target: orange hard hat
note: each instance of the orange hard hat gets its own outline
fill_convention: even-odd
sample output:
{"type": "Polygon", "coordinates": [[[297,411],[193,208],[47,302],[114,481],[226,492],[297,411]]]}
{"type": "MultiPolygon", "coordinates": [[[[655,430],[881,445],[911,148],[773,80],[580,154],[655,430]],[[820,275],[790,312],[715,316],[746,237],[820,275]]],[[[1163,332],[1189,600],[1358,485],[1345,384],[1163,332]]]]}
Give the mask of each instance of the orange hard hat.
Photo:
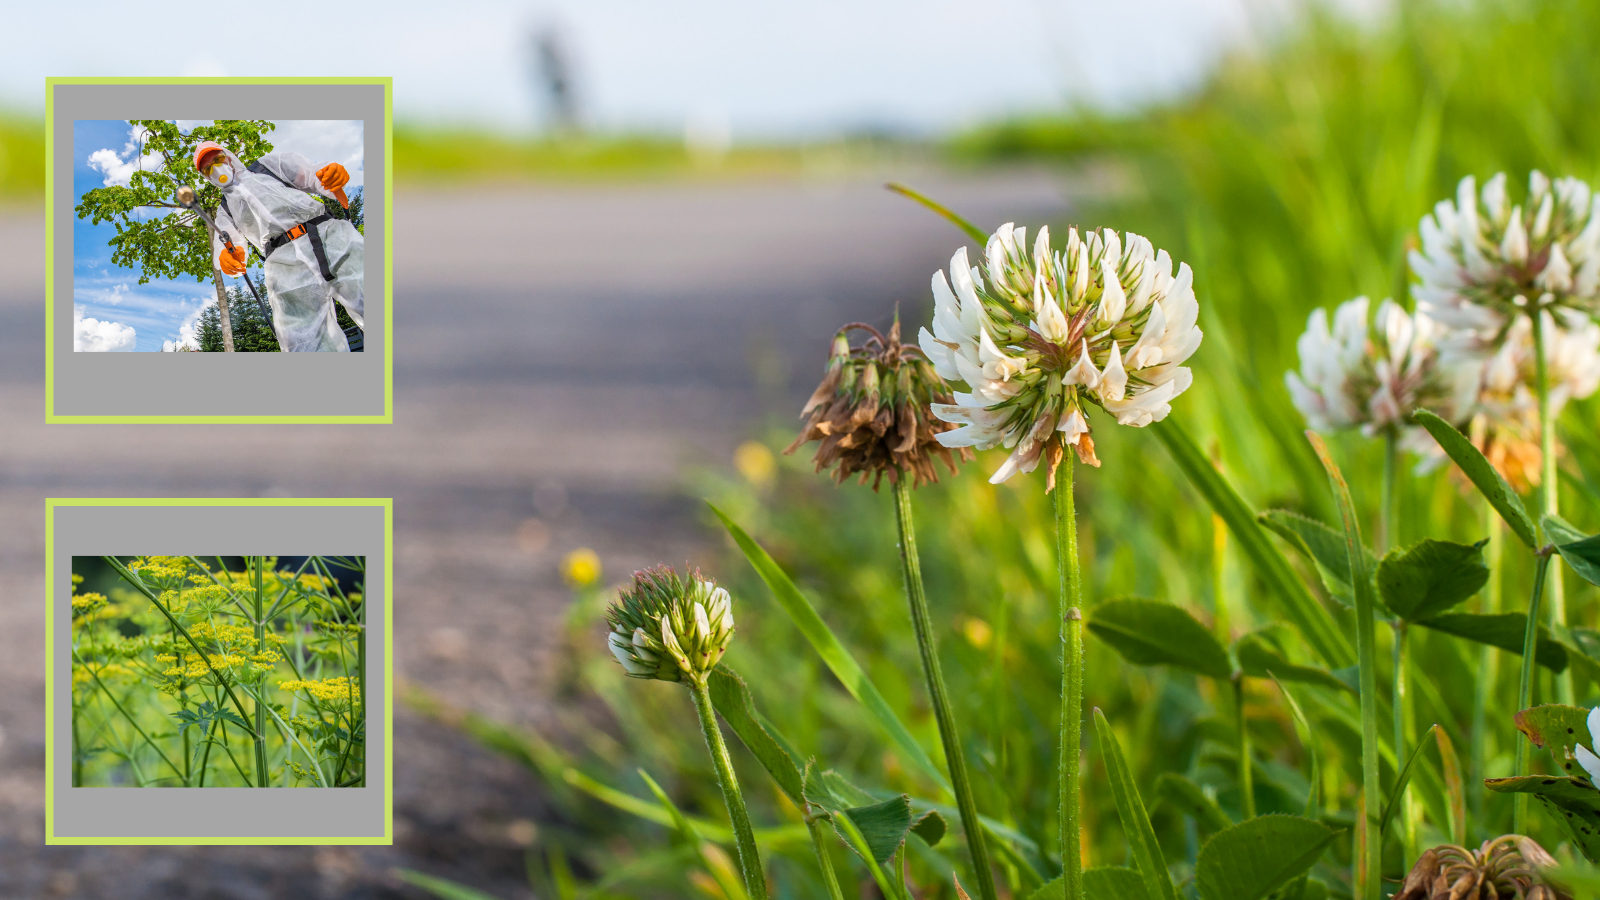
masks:
{"type": "Polygon", "coordinates": [[[197,146],[195,151],[194,162],[197,170],[204,171],[205,167],[205,163],[208,158],[215,154],[223,152],[224,148],[220,145],[211,141],[204,141],[197,146]]]}

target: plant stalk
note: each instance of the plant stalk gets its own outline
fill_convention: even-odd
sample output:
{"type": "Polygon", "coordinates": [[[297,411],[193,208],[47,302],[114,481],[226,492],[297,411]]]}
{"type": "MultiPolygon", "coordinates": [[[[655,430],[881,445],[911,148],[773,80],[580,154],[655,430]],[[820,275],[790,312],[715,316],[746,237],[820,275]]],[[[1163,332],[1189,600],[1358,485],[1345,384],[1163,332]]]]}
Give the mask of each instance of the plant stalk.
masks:
{"type": "Polygon", "coordinates": [[[1399,453],[1397,428],[1391,427],[1384,432],[1384,453],[1382,483],[1382,505],[1379,524],[1378,545],[1380,555],[1399,545],[1398,524],[1399,520],[1398,501],[1398,483],[1399,453]]]}
{"type": "MultiPolygon", "coordinates": [[[[1480,648],[1474,699],[1470,763],[1474,780],[1487,778],[1486,761],[1491,755],[1489,742],[1494,740],[1494,732],[1488,725],[1489,706],[1494,702],[1497,682],[1498,652],[1488,644],[1480,648]]],[[[1486,560],[1489,576],[1480,613],[1497,614],[1502,609],[1502,567],[1504,544],[1504,528],[1493,506],[1486,501],[1484,506],[1487,537],[1486,560]]],[[[1482,817],[1484,792],[1472,791],[1470,795],[1475,817],[1482,817]]]]}
{"type": "MultiPolygon", "coordinates": [[[[1555,441],[1555,419],[1550,398],[1547,350],[1542,311],[1535,310],[1531,315],[1535,354],[1535,388],[1538,404],[1542,477],[1540,496],[1543,514],[1554,515],[1559,513],[1559,488],[1555,441]]],[[[1548,586],[1551,624],[1558,635],[1564,634],[1567,618],[1561,566],[1557,564],[1548,586]]],[[[1567,705],[1574,704],[1572,672],[1568,669],[1555,675],[1556,702],[1567,705]]]]}
{"type": "Polygon", "coordinates": [[[829,900],[845,900],[830,857],[827,851],[823,825],[821,819],[808,819],[807,823],[824,882],[828,890],[829,900]]]}
{"type": "MultiPolygon", "coordinates": [[[[254,704],[255,722],[254,753],[258,787],[269,787],[268,766],[265,741],[266,733],[266,712],[262,695],[257,693],[254,704]]],[[[265,557],[258,556],[254,558],[254,636],[257,653],[264,651],[263,586],[262,580],[265,557]]]]}
{"type": "Polygon", "coordinates": [[[952,784],[982,900],[996,900],[995,888],[985,838],[972,792],[964,750],[950,704],[939,658],[918,555],[911,499],[910,479],[902,471],[893,486],[904,581],[923,670],[938,726],[952,784]]]}
{"type": "MultiPolygon", "coordinates": [[[[1533,680],[1536,669],[1535,657],[1537,645],[1537,634],[1542,596],[1552,555],[1548,548],[1537,553],[1534,583],[1528,609],[1523,648],[1517,710],[1523,710],[1532,707],[1533,680]]],[[[1527,794],[1518,793],[1513,795],[1514,800],[1512,833],[1522,834],[1527,812],[1527,794]]],[[[1514,774],[1519,776],[1529,774],[1527,767],[1528,758],[1527,741],[1519,739],[1516,743],[1514,774]]]]}
{"type": "Polygon", "coordinates": [[[1055,502],[1059,587],[1063,650],[1061,739],[1059,765],[1059,836],[1065,900],[1085,900],[1082,874],[1080,801],[1082,704],[1083,700],[1083,658],[1080,566],[1077,541],[1073,489],[1073,453],[1065,453],[1056,473],[1055,502]]]}
{"type": "MultiPolygon", "coordinates": [[[[1392,700],[1395,755],[1397,760],[1403,759],[1415,741],[1411,725],[1413,699],[1409,691],[1407,657],[1407,647],[1409,635],[1409,623],[1398,619],[1393,626],[1393,693],[1392,700]]],[[[1398,832],[1402,853],[1402,870],[1407,870],[1406,861],[1414,854],[1415,828],[1412,804],[1408,786],[1398,799],[1398,832]]]]}
{"type": "Polygon", "coordinates": [[[1238,742],[1238,781],[1241,793],[1241,811],[1245,819],[1253,819],[1256,815],[1256,807],[1253,789],[1252,751],[1247,726],[1244,705],[1244,675],[1237,671],[1232,678],[1238,742]]]}
{"type": "Polygon", "coordinates": [[[748,812],[727,749],[716,720],[707,682],[700,680],[689,684],[699,718],[703,735],[712,758],[734,833],[737,857],[747,892],[751,900],[767,900],[766,883],[748,812]]]}

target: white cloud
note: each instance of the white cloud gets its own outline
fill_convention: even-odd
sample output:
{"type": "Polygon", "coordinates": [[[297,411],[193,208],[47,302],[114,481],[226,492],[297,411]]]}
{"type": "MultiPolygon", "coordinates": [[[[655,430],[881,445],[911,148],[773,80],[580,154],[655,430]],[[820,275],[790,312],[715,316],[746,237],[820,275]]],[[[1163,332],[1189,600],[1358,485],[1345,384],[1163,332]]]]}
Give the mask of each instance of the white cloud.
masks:
{"type": "Polygon", "coordinates": [[[145,130],[142,126],[130,127],[129,140],[120,152],[107,148],[94,151],[86,159],[88,167],[101,172],[106,176],[103,182],[105,186],[127,186],[133,173],[137,171],[157,171],[164,161],[158,152],[140,156],[141,143],[145,130]]]}
{"type": "Polygon", "coordinates": [[[267,135],[276,150],[296,152],[306,157],[314,164],[319,166],[328,162],[337,162],[345,166],[351,176],[347,191],[362,186],[364,179],[364,122],[360,120],[276,120],[276,129],[267,135]]]}
{"type": "Polygon", "coordinates": [[[202,296],[196,309],[186,317],[179,326],[176,341],[163,341],[163,352],[175,352],[181,348],[191,350],[199,350],[198,339],[198,321],[203,310],[211,298],[202,296]]]}
{"type": "Polygon", "coordinates": [[[92,318],[84,318],[81,310],[75,307],[74,312],[75,335],[74,340],[74,350],[80,352],[133,351],[138,337],[134,328],[120,323],[99,320],[92,318]]]}

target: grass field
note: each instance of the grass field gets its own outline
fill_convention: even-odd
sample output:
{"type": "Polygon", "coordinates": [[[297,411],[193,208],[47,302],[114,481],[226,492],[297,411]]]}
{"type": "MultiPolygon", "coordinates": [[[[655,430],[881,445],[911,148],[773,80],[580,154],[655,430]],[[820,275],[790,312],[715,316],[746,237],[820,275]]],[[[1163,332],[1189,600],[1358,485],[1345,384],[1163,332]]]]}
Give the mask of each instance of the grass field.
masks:
{"type": "MultiPolygon", "coordinates": [[[[1563,3],[1407,3],[1366,31],[1312,11],[1257,56],[1231,58],[1194,97],[1115,119],[1091,114],[998,123],[951,140],[946,158],[971,163],[1113,161],[1130,188],[1084,209],[1077,224],[1134,230],[1193,267],[1206,341],[1191,362],[1197,379],[1172,413],[1255,510],[1290,509],[1339,529],[1337,501],[1283,382],[1308,313],[1363,293],[1412,305],[1405,251],[1415,243],[1419,219],[1470,173],[1482,182],[1498,170],[1525,186],[1530,168],[1592,181],[1600,174],[1600,59],[1591,50],[1600,10],[1563,3]]],[[[1379,623],[1373,652],[1378,728],[1366,737],[1353,693],[1331,683],[1292,687],[1311,728],[1301,729],[1286,695],[1268,678],[1242,678],[1242,689],[1174,665],[1132,665],[1095,633],[1085,637],[1085,706],[1102,709],[1150,814],[1152,845],[1121,814],[1104,745],[1085,722],[1082,854],[1087,866],[1141,866],[1155,846],[1180,895],[1218,897],[1200,852],[1213,832],[1254,815],[1307,813],[1338,834],[1317,853],[1310,886],[1276,885],[1246,897],[1386,896],[1423,848],[1450,840],[1477,844],[1513,828],[1512,798],[1482,788],[1483,777],[1510,775],[1524,754],[1532,771],[1559,771],[1565,760],[1532,751],[1514,725],[1522,663],[1516,654],[1420,627],[1408,637],[1409,691],[1398,720],[1391,706],[1395,628],[1379,623]],[[1375,747],[1379,800],[1420,742],[1407,800],[1383,838],[1380,869],[1389,886],[1351,882],[1367,747],[1375,747]],[[1240,766],[1241,721],[1252,764],[1240,766]]],[[[1054,528],[1039,476],[992,487],[981,478],[1001,464],[998,450],[955,478],[917,491],[914,507],[933,620],[979,808],[1010,831],[991,840],[1002,892],[1025,897],[1060,872],[1056,810],[1060,656],[1054,528]]],[[[716,781],[687,697],[677,685],[626,680],[601,643],[599,616],[612,591],[582,589],[571,615],[566,727],[554,735],[518,735],[469,717],[468,728],[541,770],[563,811],[531,858],[536,890],[563,897],[651,895],[736,896],[731,842],[716,781]],[[643,777],[647,774],[713,844],[703,851],[643,777]]],[[[1288,664],[1339,668],[1314,649],[1275,587],[1152,432],[1095,422],[1101,468],[1077,470],[1078,538],[1089,621],[1113,598],[1147,597],[1180,607],[1223,642],[1264,630],[1288,664]]],[[[774,456],[794,435],[782,422],[743,452],[744,477],[706,479],[700,491],[769,550],[917,741],[938,760],[939,738],[908,625],[889,494],[831,485],[804,462],[774,456]]],[[[726,658],[797,758],[838,771],[882,801],[904,791],[918,813],[953,801],[843,686],[738,551],[714,575],[732,591],[739,631],[726,658]]],[[[782,897],[828,896],[799,809],[737,741],[733,752],[771,884],[782,897]]],[[[1431,538],[1472,544],[1495,530],[1482,497],[1447,466],[1415,475],[1406,457],[1396,479],[1395,547],[1431,538]]],[[[1562,511],[1584,535],[1600,530],[1600,404],[1571,403],[1559,423],[1562,511]]],[[[1370,543],[1379,520],[1384,444],[1350,432],[1327,436],[1331,454],[1353,490],[1355,520],[1370,543]]],[[[907,877],[917,896],[955,896],[950,874],[975,882],[954,818],[938,847],[906,841],[907,877]]],[[[1458,607],[1465,613],[1526,609],[1535,560],[1508,538],[1485,587],[1458,607]]],[[[1352,647],[1358,617],[1326,593],[1317,569],[1287,543],[1276,544],[1352,647]]],[[[1557,563],[1575,647],[1600,614],[1597,590],[1557,563]]],[[[836,841],[827,852],[848,893],[898,890],[836,841]]],[[[1520,827],[1568,862],[1584,852],[1560,822],[1531,807],[1520,827]]],[[[1566,669],[1577,705],[1593,703],[1596,670],[1579,651],[1566,669]]],[[[1533,702],[1558,699],[1564,680],[1532,667],[1533,702]]]]}

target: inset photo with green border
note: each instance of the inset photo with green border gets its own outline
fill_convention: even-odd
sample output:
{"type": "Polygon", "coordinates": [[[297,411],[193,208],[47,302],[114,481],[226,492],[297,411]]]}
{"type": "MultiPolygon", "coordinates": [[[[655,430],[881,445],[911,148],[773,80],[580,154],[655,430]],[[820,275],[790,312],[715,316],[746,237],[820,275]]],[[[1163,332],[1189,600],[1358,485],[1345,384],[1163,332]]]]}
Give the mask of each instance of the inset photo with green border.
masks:
{"type": "Polygon", "coordinates": [[[392,571],[392,505],[388,499],[52,499],[47,501],[47,842],[54,844],[386,844],[392,842],[392,607],[387,589],[392,571]],[[227,553],[242,548],[270,551],[256,556],[227,553]]]}
{"type": "Polygon", "coordinates": [[[47,205],[47,422],[292,423],[386,423],[392,421],[391,83],[389,79],[57,79],[47,79],[46,177],[47,205]]]}

